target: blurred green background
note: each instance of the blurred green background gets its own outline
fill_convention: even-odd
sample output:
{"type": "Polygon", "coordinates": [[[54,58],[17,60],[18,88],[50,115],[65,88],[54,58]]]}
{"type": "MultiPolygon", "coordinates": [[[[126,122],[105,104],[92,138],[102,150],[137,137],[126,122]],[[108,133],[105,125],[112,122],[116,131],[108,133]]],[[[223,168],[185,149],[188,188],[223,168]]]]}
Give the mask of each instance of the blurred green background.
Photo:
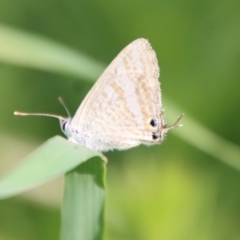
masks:
{"type": "MultiPolygon", "coordinates": [[[[106,154],[109,160],[107,166],[106,239],[111,240],[189,240],[205,240],[240,239],[240,175],[239,170],[202,151],[200,147],[192,147],[191,140],[187,142],[178,137],[188,132],[193,140],[205,141],[193,127],[189,128],[186,121],[191,118],[238,147],[240,143],[239,111],[240,107],[240,1],[215,0],[207,1],[156,1],[139,1],[135,0],[127,1],[53,1],[5,0],[0,2],[0,27],[36,34],[36,39],[44,38],[66,46],[77,53],[84,53],[106,66],[128,44],[141,36],[149,40],[157,54],[161,70],[161,85],[166,118],[170,124],[184,111],[185,115],[182,121],[184,127],[170,131],[166,140],[161,146],[147,147],[143,146],[126,151],[115,151],[106,154]],[[177,106],[178,111],[173,112],[170,101],[177,106]]],[[[61,134],[58,121],[54,119],[35,117],[24,118],[12,116],[15,110],[34,112],[46,112],[65,115],[64,110],[57,100],[57,96],[62,96],[73,114],[94,82],[88,80],[95,80],[60,71],[48,71],[10,63],[5,54],[0,60],[0,149],[1,153],[0,170],[1,175],[8,171],[25,156],[51,136],[61,134]]],[[[18,197],[0,201],[0,240],[59,239],[60,210],[62,195],[63,179],[57,179],[18,197]]],[[[225,159],[238,158],[230,147],[225,159]]],[[[0,47],[0,57],[8,45],[8,41],[0,47]]]]}

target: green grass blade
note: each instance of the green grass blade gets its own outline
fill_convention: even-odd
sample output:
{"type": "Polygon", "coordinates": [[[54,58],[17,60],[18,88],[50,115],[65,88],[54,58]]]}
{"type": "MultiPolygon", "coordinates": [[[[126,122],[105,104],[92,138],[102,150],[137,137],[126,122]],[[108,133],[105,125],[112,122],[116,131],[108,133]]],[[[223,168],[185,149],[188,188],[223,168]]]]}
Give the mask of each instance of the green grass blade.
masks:
{"type": "Polygon", "coordinates": [[[78,145],[73,144],[62,137],[57,136],[52,138],[47,141],[31,154],[18,166],[5,176],[0,179],[0,198],[6,198],[23,192],[41,184],[60,175],[64,174],[90,158],[97,156],[101,157],[103,156],[99,153],[78,145]]]}
{"type": "MultiPolygon", "coordinates": [[[[171,131],[179,137],[195,147],[205,152],[219,160],[232,167],[240,171],[240,147],[226,140],[193,119],[187,114],[180,120],[183,124],[184,129],[171,131]]],[[[174,119],[173,112],[179,112],[180,116],[181,112],[174,104],[167,100],[168,105],[171,110],[167,115],[174,119]]]]}
{"type": "Polygon", "coordinates": [[[105,196],[104,186],[105,166],[104,162],[98,159],[94,158],[82,164],[75,169],[66,174],[65,179],[64,202],[63,200],[62,213],[61,240],[101,240],[103,237],[103,231],[104,225],[103,221],[104,203],[104,194],[105,196]]]}
{"type": "Polygon", "coordinates": [[[8,63],[13,64],[20,66],[30,67],[38,69],[45,70],[58,73],[66,74],[86,78],[90,80],[97,79],[104,69],[106,67],[101,63],[84,54],[71,49],[62,44],[53,41],[38,35],[33,34],[2,25],[0,25],[0,60],[8,63]]]}

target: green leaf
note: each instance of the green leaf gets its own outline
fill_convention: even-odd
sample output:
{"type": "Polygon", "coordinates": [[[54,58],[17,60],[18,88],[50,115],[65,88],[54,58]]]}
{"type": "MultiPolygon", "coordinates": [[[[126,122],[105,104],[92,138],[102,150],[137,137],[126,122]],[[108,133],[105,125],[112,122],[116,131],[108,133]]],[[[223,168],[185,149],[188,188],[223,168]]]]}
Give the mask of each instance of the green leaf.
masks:
{"type": "Polygon", "coordinates": [[[61,240],[101,240],[103,237],[104,221],[103,223],[104,207],[104,200],[105,192],[104,188],[105,164],[98,159],[94,158],[82,164],[73,170],[66,174],[65,179],[64,202],[63,200],[62,213],[61,240]]]}
{"type": "Polygon", "coordinates": [[[93,157],[98,156],[104,159],[103,155],[99,153],[86,148],[79,145],[76,145],[59,136],[55,136],[47,141],[31,154],[18,166],[0,180],[0,198],[5,198],[10,197],[23,192],[43,183],[59,176],[71,170],[80,164],[93,157]]]}

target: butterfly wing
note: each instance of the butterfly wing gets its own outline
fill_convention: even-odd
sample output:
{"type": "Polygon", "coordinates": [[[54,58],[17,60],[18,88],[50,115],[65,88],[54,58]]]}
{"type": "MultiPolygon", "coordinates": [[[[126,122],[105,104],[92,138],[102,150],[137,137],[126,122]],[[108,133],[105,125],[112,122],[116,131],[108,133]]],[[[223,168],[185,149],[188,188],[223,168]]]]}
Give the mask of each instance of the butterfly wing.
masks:
{"type": "Polygon", "coordinates": [[[106,151],[114,148],[119,149],[126,149],[144,143],[154,143],[152,133],[156,130],[156,126],[152,126],[150,123],[153,118],[160,122],[161,107],[160,85],[158,81],[159,73],[159,69],[156,56],[148,41],[144,39],[137,39],[124,48],[103,73],[86,96],[73,118],[70,126],[73,132],[78,132],[78,134],[73,135],[74,139],[78,142],[84,143],[85,146],[101,151],[106,151]]]}

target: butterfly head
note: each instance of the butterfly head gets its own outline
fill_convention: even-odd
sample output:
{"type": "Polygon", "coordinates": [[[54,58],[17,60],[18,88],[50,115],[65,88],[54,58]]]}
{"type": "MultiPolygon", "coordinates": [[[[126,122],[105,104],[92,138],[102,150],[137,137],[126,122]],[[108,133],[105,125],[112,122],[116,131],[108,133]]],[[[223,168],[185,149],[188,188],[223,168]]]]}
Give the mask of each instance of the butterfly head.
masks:
{"type": "Polygon", "coordinates": [[[67,138],[70,138],[71,136],[71,132],[69,128],[69,125],[71,121],[71,118],[70,117],[66,118],[61,117],[60,119],[59,117],[60,125],[61,129],[64,134],[65,134],[67,138]]]}

